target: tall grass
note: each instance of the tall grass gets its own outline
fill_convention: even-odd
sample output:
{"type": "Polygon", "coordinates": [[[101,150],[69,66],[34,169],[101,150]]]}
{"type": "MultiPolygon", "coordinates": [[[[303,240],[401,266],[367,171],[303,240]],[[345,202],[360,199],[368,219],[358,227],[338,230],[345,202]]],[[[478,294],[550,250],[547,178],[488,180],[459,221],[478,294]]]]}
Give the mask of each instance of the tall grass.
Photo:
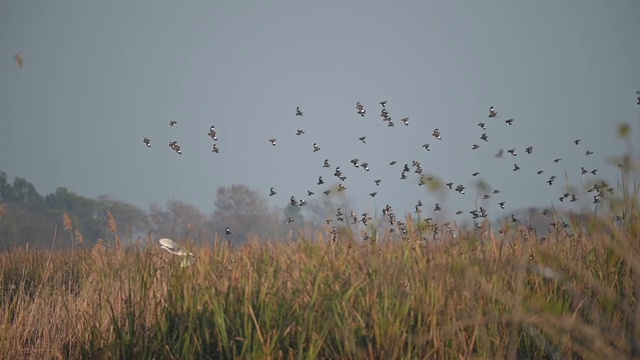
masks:
{"type": "Polygon", "coordinates": [[[594,217],[585,225],[590,230],[571,234],[560,231],[540,242],[532,232],[524,237],[521,229],[508,230],[503,234],[470,232],[451,241],[425,246],[422,240],[411,235],[409,241],[383,241],[362,243],[342,237],[334,244],[326,232],[318,232],[313,240],[276,243],[252,242],[234,249],[219,241],[212,246],[189,249],[199,258],[192,267],[180,268],[179,260],[150,242],[124,249],[108,241],[88,250],[78,243],[74,252],[59,253],[21,250],[0,254],[0,356],[7,359],[30,358],[146,358],[189,359],[236,358],[445,359],[462,358],[603,359],[640,358],[640,241],[637,225],[621,227],[612,220],[594,217]]]}

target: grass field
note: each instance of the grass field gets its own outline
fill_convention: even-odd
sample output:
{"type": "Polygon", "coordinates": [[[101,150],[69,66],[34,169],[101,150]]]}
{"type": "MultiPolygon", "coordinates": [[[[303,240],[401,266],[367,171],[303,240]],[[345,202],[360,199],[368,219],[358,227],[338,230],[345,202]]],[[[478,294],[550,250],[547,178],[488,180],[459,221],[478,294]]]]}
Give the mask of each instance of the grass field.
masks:
{"type": "MultiPolygon", "coordinates": [[[[309,239],[277,243],[254,241],[237,248],[218,241],[212,246],[188,248],[198,257],[194,266],[181,268],[178,257],[162,250],[155,241],[124,248],[117,237],[88,249],[78,243],[72,253],[20,250],[0,254],[0,339],[1,357],[8,359],[33,358],[211,359],[215,358],[436,359],[487,358],[531,359],[619,359],[640,357],[640,226],[635,216],[622,223],[594,218],[570,236],[561,230],[541,242],[523,229],[513,229],[502,234],[478,230],[439,244],[421,242],[412,237],[407,241],[361,243],[342,235],[335,244],[329,240],[327,233],[320,230],[309,239]]],[[[60,230],[54,241],[68,241],[72,231],[60,230]]]]}

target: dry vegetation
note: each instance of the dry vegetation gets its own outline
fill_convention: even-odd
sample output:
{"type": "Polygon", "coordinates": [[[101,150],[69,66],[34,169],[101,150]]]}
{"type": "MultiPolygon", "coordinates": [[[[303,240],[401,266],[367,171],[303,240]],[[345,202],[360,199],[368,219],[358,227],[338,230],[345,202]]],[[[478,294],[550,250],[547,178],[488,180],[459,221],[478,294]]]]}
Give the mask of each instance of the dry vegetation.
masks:
{"type": "MultiPolygon", "coordinates": [[[[195,265],[185,268],[178,267],[179,258],[161,250],[153,241],[125,249],[117,245],[117,224],[109,223],[114,238],[88,249],[77,243],[72,253],[18,250],[0,255],[0,340],[1,356],[8,359],[29,358],[157,358],[323,358],[342,359],[415,358],[616,359],[640,357],[640,310],[637,296],[640,290],[640,226],[636,214],[619,223],[594,217],[572,237],[561,231],[541,242],[531,234],[526,240],[520,228],[501,234],[471,232],[451,242],[425,244],[416,240],[364,244],[342,236],[334,245],[323,231],[313,235],[313,239],[279,243],[254,241],[236,249],[221,241],[210,247],[189,248],[199,258],[195,265]]],[[[68,218],[64,230],[53,237],[56,242],[68,237],[77,241],[68,218]]]]}

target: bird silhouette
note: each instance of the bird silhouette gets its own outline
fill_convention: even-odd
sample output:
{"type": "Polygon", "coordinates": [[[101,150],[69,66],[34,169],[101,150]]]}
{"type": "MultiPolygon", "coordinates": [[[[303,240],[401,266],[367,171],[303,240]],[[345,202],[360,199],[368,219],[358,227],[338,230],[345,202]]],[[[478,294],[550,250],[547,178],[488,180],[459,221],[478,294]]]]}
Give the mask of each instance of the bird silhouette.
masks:
{"type": "Polygon", "coordinates": [[[169,147],[177,153],[180,154],[182,154],[181,147],[177,142],[178,141],[172,141],[169,143],[169,147]]]}
{"type": "Polygon", "coordinates": [[[217,135],[217,131],[216,131],[214,126],[212,125],[209,130],[209,131],[208,135],[212,138],[212,140],[216,141],[218,140],[217,135]]]}

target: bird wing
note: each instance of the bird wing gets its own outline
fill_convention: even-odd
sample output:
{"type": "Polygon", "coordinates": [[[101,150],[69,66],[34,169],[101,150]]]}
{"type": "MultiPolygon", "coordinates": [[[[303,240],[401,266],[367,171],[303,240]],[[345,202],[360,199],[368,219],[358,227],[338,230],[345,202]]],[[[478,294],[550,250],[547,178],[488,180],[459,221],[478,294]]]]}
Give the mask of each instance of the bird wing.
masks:
{"type": "Polygon", "coordinates": [[[167,238],[163,238],[158,240],[161,245],[161,247],[173,254],[183,256],[187,254],[187,252],[179,245],[172,240],[167,238]]]}

